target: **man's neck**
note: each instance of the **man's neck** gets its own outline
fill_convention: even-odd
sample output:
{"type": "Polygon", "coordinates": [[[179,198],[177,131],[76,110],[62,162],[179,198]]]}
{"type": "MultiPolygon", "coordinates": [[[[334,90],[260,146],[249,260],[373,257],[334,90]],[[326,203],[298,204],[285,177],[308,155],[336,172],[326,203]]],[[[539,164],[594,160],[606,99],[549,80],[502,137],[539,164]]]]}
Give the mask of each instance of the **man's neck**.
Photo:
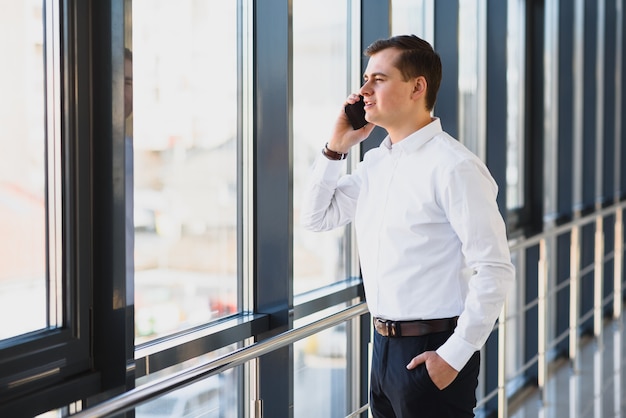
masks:
{"type": "Polygon", "coordinates": [[[415,132],[416,132],[429,124],[434,120],[430,113],[426,113],[421,115],[410,123],[397,128],[386,129],[389,136],[392,144],[399,142],[415,132]]]}

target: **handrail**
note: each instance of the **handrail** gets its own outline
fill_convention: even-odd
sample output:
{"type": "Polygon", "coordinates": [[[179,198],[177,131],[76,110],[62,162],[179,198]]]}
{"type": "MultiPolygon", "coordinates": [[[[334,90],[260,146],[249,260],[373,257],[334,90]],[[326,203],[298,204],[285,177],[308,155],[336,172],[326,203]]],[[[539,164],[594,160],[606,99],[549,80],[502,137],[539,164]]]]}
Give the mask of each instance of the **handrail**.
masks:
{"type": "Polygon", "coordinates": [[[258,357],[312,335],[323,330],[340,324],[350,319],[368,313],[366,302],[361,302],[334,314],[296,329],[292,329],[263,341],[239,349],[213,360],[208,360],[196,366],[150,382],[130,390],[71,416],[75,418],[89,418],[102,417],[127,411],[142,403],[178,389],[245,363],[258,357]]]}
{"type": "MultiPolygon", "coordinates": [[[[536,270],[537,292],[536,298],[516,308],[518,312],[507,313],[500,324],[505,330],[511,318],[522,315],[532,306],[537,308],[537,324],[538,334],[536,355],[519,365],[510,373],[506,373],[504,362],[507,350],[499,350],[498,359],[503,369],[497,371],[507,377],[498,377],[498,393],[492,391],[487,397],[498,397],[498,418],[509,417],[506,395],[506,387],[513,377],[521,375],[535,363],[537,367],[537,388],[542,399],[546,400],[546,382],[549,376],[549,352],[560,342],[569,336],[569,357],[573,364],[577,361],[580,341],[577,331],[580,324],[593,317],[594,323],[594,334],[597,338],[601,332],[604,307],[613,299],[614,308],[613,317],[622,314],[622,275],[623,253],[622,239],[623,227],[623,212],[626,207],[626,201],[620,201],[597,210],[583,216],[578,216],[561,225],[546,226],[542,232],[517,240],[513,239],[509,241],[510,254],[521,253],[532,247],[538,247],[539,252],[536,270]],[[557,292],[569,287],[569,327],[558,335],[548,329],[549,320],[548,305],[557,292]],[[570,266],[570,277],[562,282],[558,282],[553,264],[558,244],[555,239],[565,234],[571,234],[571,240],[569,244],[570,266]],[[593,272],[593,306],[583,313],[580,306],[581,277],[593,272]],[[581,231],[584,226],[593,226],[593,260],[582,265],[582,256],[581,231]],[[604,296],[604,283],[603,272],[605,261],[615,258],[613,294],[604,296]],[[615,232],[614,245],[613,251],[605,252],[604,229],[606,225],[605,217],[616,216],[613,227],[615,232]]],[[[487,400],[482,398],[483,405],[487,400]]]]}
{"type": "Polygon", "coordinates": [[[563,224],[542,231],[527,237],[522,237],[519,242],[512,240],[513,242],[509,244],[510,251],[513,252],[538,245],[543,239],[560,235],[572,229],[577,226],[582,226],[587,224],[599,217],[603,217],[609,214],[618,212],[620,208],[626,209],[626,201],[621,201],[605,207],[583,216],[575,218],[563,224]]]}

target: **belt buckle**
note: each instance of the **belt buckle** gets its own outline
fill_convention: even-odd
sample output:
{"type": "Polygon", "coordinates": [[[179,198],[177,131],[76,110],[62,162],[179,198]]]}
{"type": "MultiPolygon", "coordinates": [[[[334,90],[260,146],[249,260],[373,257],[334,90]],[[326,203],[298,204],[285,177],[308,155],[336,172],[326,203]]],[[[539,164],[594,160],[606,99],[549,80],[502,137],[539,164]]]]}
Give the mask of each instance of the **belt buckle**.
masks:
{"type": "Polygon", "coordinates": [[[379,333],[380,334],[385,337],[394,337],[399,336],[398,328],[399,324],[397,322],[389,320],[385,320],[380,318],[375,318],[376,324],[376,328],[379,333]]]}
{"type": "Polygon", "coordinates": [[[389,320],[385,320],[384,323],[387,337],[395,337],[399,335],[398,330],[398,323],[394,321],[389,320]]]}

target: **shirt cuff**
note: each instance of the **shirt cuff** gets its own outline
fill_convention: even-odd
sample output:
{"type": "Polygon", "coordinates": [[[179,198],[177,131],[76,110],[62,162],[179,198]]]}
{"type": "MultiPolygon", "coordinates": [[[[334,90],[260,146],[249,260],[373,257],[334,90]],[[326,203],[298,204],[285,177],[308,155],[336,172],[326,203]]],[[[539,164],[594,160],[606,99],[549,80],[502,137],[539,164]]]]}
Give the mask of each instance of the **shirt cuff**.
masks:
{"type": "Polygon", "coordinates": [[[344,173],[347,165],[346,160],[330,160],[320,154],[316,159],[313,168],[313,172],[312,174],[313,178],[317,178],[322,180],[324,184],[332,183],[336,183],[337,179],[344,173]]]}
{"type": "Polygon", "coordinates": [[[467,363],[471,357],[477,350],[474,346],[461,338],[454,332],[445,343],[436,350],[436,353],[458,372],[460,372],[467,363]]]}

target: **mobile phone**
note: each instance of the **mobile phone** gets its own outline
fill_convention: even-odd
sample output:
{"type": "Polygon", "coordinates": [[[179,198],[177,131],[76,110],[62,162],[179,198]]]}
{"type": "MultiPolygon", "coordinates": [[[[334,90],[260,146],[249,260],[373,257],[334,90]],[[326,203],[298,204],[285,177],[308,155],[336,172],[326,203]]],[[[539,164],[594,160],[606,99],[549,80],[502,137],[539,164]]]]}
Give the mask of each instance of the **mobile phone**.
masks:
{"type": "Polygon", "coordinates": [[[357,130],[363,127],[368,123],[365,117],[365,112],[364,108],[365,104],[363,96],[360,96],[360,100],[353,104],[349,104],[345,106],[345,112],[354,130],[357,130]]]}

